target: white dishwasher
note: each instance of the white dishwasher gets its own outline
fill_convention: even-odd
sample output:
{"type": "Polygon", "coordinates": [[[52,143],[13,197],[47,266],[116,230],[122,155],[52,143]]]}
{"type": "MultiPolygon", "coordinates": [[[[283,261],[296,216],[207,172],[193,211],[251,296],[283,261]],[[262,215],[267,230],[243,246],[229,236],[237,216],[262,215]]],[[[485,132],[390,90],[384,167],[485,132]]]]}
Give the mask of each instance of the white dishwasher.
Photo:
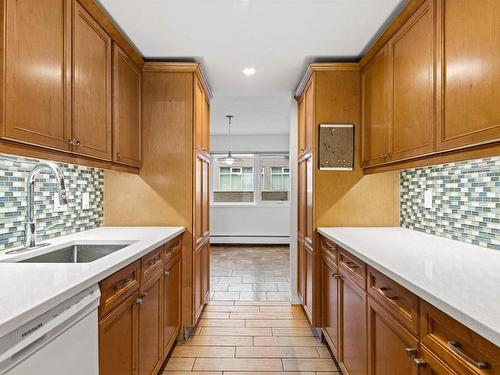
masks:
{"type": "Polygon", "coordinates": [[[99,289],[97,284],[67,300],[56,307],[0,339],[0,374],[17,375],[98,375],[98,317],[97,312],[100,294],[99,289]]]}

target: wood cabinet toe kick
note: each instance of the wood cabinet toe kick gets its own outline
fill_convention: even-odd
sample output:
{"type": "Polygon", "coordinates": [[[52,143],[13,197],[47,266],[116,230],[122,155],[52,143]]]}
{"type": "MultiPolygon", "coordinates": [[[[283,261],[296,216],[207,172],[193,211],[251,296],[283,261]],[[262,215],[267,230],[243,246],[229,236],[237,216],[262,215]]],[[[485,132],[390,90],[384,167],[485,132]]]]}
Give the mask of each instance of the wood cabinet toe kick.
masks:
{"type": "Polygon", "coordinates": [[[320,235],[322,253],[321,288],[322,333],[331,350],[345,374],[425,375],[500,375],[500,348],[430,304],[399,284],[383,273],[368,265],[328,239],[320,235]]]}

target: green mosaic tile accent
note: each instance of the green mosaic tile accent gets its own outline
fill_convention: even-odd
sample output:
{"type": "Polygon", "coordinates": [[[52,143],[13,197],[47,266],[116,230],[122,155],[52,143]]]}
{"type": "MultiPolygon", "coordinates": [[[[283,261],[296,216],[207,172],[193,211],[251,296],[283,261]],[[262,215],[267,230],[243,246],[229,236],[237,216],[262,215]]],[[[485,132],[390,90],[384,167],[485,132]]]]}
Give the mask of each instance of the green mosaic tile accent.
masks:
{"type": "Polygon", "coordinates": [[[457,240],[500,251],[500,157],[492,157],[483,159],[439,165],[402,171],[400,175],[400,223],[403,227],[457,240]],[[431,209],[424,208],[424,190],[433,189],[433,205],[431,209]]]}
{"type": "MultiPolygon", "coordinates": [[[[54,194],[56,190],[54,177],[48,173],[44,171],[37,177],[35,192],[35,203],[37,226],[40,230],[59,221],[64,224],[48,232],[46,236],[38,236],[37,240],[42,240],[98,227],[103,225],[103,192],[104,188],[103,175],[103,170],[70,164],[58,163],[64,175],[69,195],[68,204],[68,210],[63,212],[54,212],[54,194]],[[90,209],[81,210],[81,198],[83,192],[88,192],[90,196],[90,209]]],[[[40,160],[0,154],[0,250],[19,246],[24,243],[24,226],[27,210],[27,195],[26,180],[30,171],[40,160]]]]}

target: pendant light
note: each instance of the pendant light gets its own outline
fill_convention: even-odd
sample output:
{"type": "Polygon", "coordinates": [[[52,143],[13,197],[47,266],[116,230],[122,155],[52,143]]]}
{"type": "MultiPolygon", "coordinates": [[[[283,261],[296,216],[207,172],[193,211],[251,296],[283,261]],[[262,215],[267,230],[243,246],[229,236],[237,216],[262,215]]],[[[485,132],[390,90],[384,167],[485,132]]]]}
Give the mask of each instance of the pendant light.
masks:
{"type": "Polygon", "coordinates": [[[215,159],[218,162],[224,163],[229,166],[237,162],[243,161],[240,159],[232,156],[231,149],[231,124],[232,120],[234,117],[234,115],[225,115],[228,120],[228,134],[229,146],[228,153],[226,156],[215,159]]]}

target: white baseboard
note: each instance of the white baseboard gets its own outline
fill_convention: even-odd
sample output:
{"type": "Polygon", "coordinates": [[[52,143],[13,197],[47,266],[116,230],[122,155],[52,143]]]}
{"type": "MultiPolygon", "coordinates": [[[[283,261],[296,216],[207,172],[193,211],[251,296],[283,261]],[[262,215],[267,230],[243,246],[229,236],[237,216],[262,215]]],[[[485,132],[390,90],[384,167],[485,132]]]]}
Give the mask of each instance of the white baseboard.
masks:
{"type": "Polygon", "coordinates": [[[213,244],[285,244],[290,245],[290,240],[289,236],[259,236],[254,235],[250,236],[242,235],[211,235],[211,240],[209,241],[213,244]]]}

